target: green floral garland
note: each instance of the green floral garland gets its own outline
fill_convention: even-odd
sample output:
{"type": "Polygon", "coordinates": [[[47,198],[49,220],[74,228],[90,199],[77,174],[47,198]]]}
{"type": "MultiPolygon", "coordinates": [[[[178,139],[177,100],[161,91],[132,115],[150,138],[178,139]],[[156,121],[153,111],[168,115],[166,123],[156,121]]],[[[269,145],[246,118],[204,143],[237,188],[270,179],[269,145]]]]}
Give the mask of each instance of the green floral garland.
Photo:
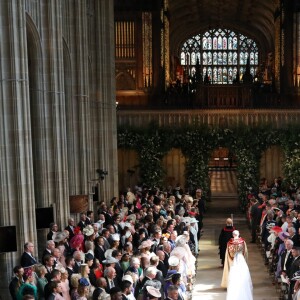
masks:
{"type": "Polygon", "coordinates": [[[207,126],[195,127],[165,128],[152,124],[146,128],[118,128],[118,148],[132,149],[136,150],[139,156],[140,168],[141,172],[140,176],[144,184],[150,187],[161,187],[165,171],[162,166],[162,158],[173,148],[180,148],[186,158],[186,186],[191,190],[201,187],[205,195],[208,196],[210,189],[208,162],[214,149],[219,146],[228,148],[237,158],[237,172],[238,192],[241,210],[245,210],[248,204],[247,195],[250,190],[257,190],[259,182],[259,164],[262,152],[272,145],[278,145],[282,146],[286,158],[284,162],[285,180],[297,186],[300,182],[300,151],[298,143],[300,144],[300,127],[293,127],[286,129],[273,129],[270,127],[248,127],[244,125],[233,128],[211,128],[207,126]]]}

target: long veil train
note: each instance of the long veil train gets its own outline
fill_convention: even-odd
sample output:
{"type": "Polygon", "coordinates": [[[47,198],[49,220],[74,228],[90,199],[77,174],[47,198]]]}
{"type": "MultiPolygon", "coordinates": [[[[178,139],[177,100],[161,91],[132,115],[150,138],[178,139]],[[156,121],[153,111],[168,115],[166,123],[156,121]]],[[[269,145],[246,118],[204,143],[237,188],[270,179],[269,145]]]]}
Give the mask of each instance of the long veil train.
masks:
{"type": "Polygon", "coordinates": [[[242,253],[241,252],[237,252],[234,257],[233,263],[230,269],[228,283],[226,300],[241,300],[239,299],[248,300],[253,300],[253,289],[252,282],[248,266],[242,253]]]}

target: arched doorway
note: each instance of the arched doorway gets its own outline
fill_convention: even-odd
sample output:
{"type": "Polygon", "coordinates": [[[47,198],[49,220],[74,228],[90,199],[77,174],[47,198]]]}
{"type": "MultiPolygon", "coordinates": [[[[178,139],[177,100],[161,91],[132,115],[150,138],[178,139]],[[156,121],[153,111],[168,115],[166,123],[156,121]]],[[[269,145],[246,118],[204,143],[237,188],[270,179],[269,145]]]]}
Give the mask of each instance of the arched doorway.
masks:
{"type": "Polygon", "coordinates": [[[211,192],[212,196],[228,196],[237,195],[237,185],[236,168],[237,164],[236,159],[233,153],[228,148],[222,147],[218,147],[212,151],[212,154],[209,161],[209,174],[211,185],[210,183],[211,192]]]}

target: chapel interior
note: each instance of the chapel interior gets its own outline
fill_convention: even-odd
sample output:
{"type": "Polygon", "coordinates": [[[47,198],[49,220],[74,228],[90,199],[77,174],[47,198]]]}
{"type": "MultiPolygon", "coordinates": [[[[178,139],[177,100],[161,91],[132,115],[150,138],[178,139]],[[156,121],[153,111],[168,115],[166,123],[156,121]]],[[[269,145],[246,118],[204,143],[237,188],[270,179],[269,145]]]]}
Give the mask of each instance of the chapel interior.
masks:
{"type": "MultiPolygon", "coordinates": [[[[37,256],[44,248],[48,228],[42,223],[54,218],[59,226],[65,226],[69,215],[78,220],[80,212],[88,209],[97,210],[97,200],[108,201],[128,187],[132,188],[141,181],[140,159],[135,149],[118,148],[118,132],[120,128],[145,128],[154,123],[161,127],[182,127],[190,124],[221,128],[240,123],[250,127],[261,124],[282,128],[291,122],[298,124],[300,120],[300,3],[296,0],[111,0],[28,0],[22,1],[0,0],[0,125],[0,189],[1,195],[0,208],[0,299],[8,299],[8,284],[14,266],[18,263],[25,241],[33,241],[37,256]],[[16,240],[13,246],[7,248],[8,239],[16,240]]],[[[163,179],[165,186],[185,185],[185,165],[187,160],[182,150],[174,147],[161,160],[166,172],[163,179]]],[[[283,153],[280,147],[272,146],[263,153],[260,163],[260,175],[271,180],[277,176],[284,176],[282,164],[283,153]]],[[[235,170],[239,161],[226,146],[220,145],[212,151],[208,164],[209,170],[235,170]]]]}

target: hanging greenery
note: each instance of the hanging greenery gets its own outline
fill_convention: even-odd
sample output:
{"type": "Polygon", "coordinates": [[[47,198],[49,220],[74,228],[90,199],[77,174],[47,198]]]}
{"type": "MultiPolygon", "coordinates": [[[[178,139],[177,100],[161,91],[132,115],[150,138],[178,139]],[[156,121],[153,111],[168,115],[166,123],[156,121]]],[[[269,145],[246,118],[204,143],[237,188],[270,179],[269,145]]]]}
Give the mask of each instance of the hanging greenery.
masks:
{"type": "Polygon", "coordinates": [[[286,158],[284,162],[285,177],[286,181],[296,185],[300,182],[300,151],[299,147],[300,139],[300,127],[296,128],[284,129],[277,130],[270,127],[250,127],[243,125],[238,126],[234,128],[211,128],[207,126],[195,127],[191,126],[176,128],[157,127],[154,123],[146,128],[120,128],[118,132],[118,144],[119,148],[135,149],[139,155],[141,172],[140,176],[144,184],[150,187],[158,186],[162,186],[165,171],[162,167],[162,159],[171,148],[180,148],[183,154],[186,158],[185,174],[186,178],[186,186],[191,192],[197,188],[202,188],[204,195],[208,195],[210,188],[208,164],[213,150],[218,147],[225,147],[237,157],[237,174],[238,192],[240,203],[240,207],[244,210],[248,205],[247,195],[251,190],[257,191],[259,182],[259,171],[261,155],[267,148],[273,145],[279,145],[283,147],[286,158]]]}

